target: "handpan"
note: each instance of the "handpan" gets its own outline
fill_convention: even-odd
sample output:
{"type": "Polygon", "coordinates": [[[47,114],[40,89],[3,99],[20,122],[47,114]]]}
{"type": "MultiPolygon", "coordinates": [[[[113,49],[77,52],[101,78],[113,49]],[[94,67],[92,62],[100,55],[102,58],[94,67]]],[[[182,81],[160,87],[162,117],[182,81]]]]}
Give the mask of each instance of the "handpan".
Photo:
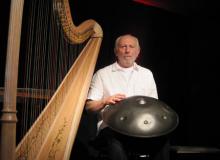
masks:
{"type": "Polygon", "coordinates": [[[143,96],[133,96],[125,99],[113,105],[109,105],[105,107],[104,111],[102,112],[102,116],[103,120],[109,127],[117,132],[130,136],[139,137],[156,137],[160,136],[165,135],[171,132],[177,127],[179,122],[179,118],[176,112],[171,108],[163,102],[157,99],[151,97],[143,96]]]}

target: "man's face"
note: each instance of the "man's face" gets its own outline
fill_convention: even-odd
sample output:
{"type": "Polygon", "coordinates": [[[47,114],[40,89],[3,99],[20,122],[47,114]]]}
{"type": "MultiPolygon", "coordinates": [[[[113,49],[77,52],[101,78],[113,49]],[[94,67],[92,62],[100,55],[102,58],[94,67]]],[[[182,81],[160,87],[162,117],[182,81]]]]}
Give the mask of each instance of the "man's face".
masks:
{"type": "Polygon", "coordinates": [[[118,61],[118,64],[122,67],[127,68],[132,66],[138,56],[140,52],[140,47],[138,45],[137,41],[134,37],[130,36],[124,36],[119,40],[118,44],[115,49],[115,53],[118,61]]]}

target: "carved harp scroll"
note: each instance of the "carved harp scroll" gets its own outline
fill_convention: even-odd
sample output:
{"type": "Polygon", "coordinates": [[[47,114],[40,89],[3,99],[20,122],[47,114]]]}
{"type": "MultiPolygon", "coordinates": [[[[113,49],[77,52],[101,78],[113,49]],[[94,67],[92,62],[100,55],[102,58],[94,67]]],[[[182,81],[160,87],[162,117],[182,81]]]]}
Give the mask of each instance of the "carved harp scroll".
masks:
{"type": "Polygon", "coordinates": [[[16,148],[16,159],[35,160],[33,159],[45,160],[43,159],[64,160],[69,159],[81,117],[90,83],[94,70],[98,55],[101,43],[103,34],[101,27],[95,20],[88,20],[77,26],[75,26],[72,20],[69,3],[68,0],[53,0],[54,13],[58,15],[61,24],[66,38],[69,42],[73,44],[85,42],[88,39],[87,43],[68,72],[56,91],[42,112],[16,148]]]}

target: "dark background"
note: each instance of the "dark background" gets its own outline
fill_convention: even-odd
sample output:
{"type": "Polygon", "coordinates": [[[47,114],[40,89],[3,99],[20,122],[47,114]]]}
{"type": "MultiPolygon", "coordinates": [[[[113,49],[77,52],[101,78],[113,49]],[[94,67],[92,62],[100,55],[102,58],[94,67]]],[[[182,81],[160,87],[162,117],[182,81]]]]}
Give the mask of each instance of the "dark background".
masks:
{"type": "MultiPolygon", "coordinates": [[[[173,145],[215,146],[220,148],[219,113],[219,101],[220,97],[219,90],[220,88],[218,74],[219,63],[218,56],[219,52],[220,26],[219,7],[215,1],[199,0],[183,0],[176,2],[168,1],[172,7],[165,8],[156,6],[148,6],[128,0],[110,0],[112,1],[96,0],[89,1],[83,0],[72,0],[71,4],[73,20],[77,26],[86,19],[95,19],[102,27],[104,34],[103,41],[96,68],[97,69],[114,62],[113,46],[115,38],[120,35],[125,33],[129,33],[133,34],[139,38],[142,50],[137,63],[152,70],[158,87],[159,98],[166,103],[178,113],[180,120],[179,125],[173,134],[172,141],[173,145]]],[[[10,1],[4,0],[0,2],[0,20],[1,18],[0,31],[0,87],[4,87],[4,76],[8,26],[8,18],[10,1]]],[[[82,121],[80,134],[86,134],[82,127],[88,122],[82,121]]]]}
{"type": "Polygon", "coordinates": [[[220,29],[220,20],[218,14],[219,10],[218,3],[206,1],[182,1],[169,3],[173,8],[169,7],[165,9],[160,7],[152,6],[147,6],[129,1],[99,1],[99,7],[95,1],[89,1],[84,3],[80,0],[76,8],[72,7],[73,16],[77,25],[84,20],[91,18],[96,20],[102,26],[104,33],[104,37],[102,46],[97,65],[97,69],[106,65],[114,61],[113,46],[115,38],[121,34],[127,33],[131,33],[137,36],[140,40],[142,50],[139,58],[138,63],[152,70],[158,87],[159,98],[165,102],[179,114],[180,119],[180,123],[173,135],[173,144],[182,145],[220,146],[220,131],[218,131],[219,114],[218,111],[219,105],[218,100],[220,95],[219,92],[220,87],[219,83],[218,72],[219,64],[218,60],[220,29]]]}

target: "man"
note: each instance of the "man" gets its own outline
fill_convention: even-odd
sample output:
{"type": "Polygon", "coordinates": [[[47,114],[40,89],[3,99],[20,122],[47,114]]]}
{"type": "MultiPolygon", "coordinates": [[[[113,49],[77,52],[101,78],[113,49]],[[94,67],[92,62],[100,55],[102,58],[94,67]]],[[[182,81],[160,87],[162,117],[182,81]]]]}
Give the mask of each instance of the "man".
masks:
{"type": "MultiPolygon", "coordinates": [[[[99,113],[103,110],[106,105],[114,104],[128,97],[136,95],[140,95],[158,98],[157,90],[154,78],[152,73],[149,69],[142,67],[135,62],[140,52],[140,47],[138,39],[135,36],[128,34],[121,36],[117,38],[115,42],[115,46],[114,50],[117,60],[116,62],[97,71],[94,75],[91,84],[86,104],[86,108],[87,110],[99,113]]],[[[106,124],[102,120],[99,116],[98,128],[97,143],[100,143],[102,147],[101,148],[105,147],[109,160],[126,160],[128,159],[126,151],[127,145],[123,142],[127,141],[126,138],[108,128],[106,124]]]]}

